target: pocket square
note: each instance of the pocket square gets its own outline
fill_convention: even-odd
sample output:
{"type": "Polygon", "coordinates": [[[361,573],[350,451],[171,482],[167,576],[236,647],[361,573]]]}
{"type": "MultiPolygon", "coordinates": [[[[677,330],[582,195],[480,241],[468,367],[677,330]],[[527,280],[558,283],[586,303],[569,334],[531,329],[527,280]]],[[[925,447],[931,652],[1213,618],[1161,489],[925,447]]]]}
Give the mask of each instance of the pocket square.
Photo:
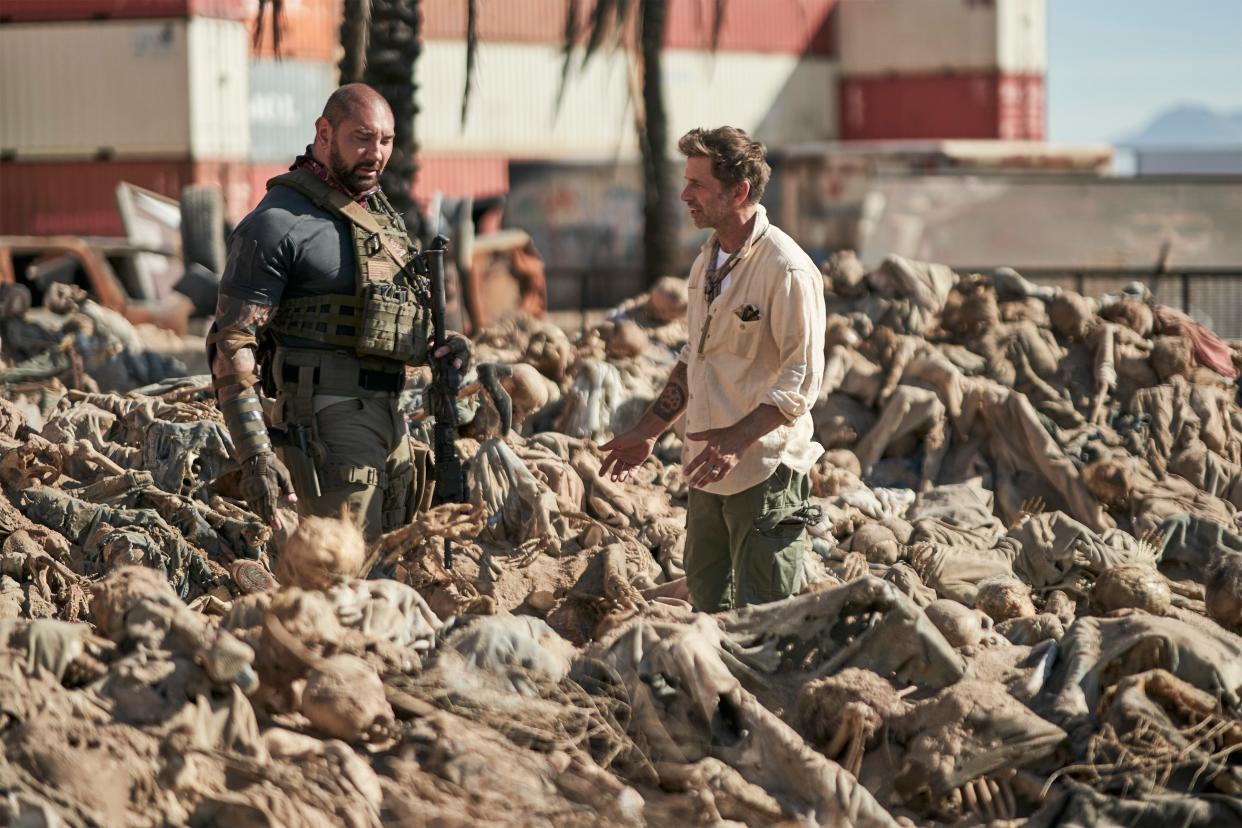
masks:
{"type": "Polygon", "coordinates": [[[755,305],[748,303],[737,307],[734,312],[739,319],[744,322],[756,321],[762,318],[762,311],[755,305]]]}

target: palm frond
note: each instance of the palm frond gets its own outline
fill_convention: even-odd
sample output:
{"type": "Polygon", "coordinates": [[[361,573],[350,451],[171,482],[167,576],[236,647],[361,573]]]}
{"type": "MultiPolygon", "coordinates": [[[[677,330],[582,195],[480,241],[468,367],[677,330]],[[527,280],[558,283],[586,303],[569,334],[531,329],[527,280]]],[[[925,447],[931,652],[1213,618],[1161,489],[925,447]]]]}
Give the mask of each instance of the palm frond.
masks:
{"type": "Polygon", "coordinates": [[[461,126],[464,130],[467,120],[469,100],[474,85],[478,46],[478,0],[467,0],[466,8],[467,12],[466,41],[466,72],[461,111],[461,126]]]}
{"type": "Polygon", "coordinates": [[[554,115],[559,114],[567,87],[572,64],[573,53],[580,35],[580,13],[581,9],[580,0],[568,0],[566,7],[566,14],[562,47],[563,55],[562,68],[554,106],[554,115]]]}
{"type": "Polygon", "coordinates": [[[618,0],[597,0],[591,15],[588,39],[583,57],[582,64],[584,67],[597,50],[612,27],[609,25],[615,13],[618,0]]]}
{"type": "Polygon", "coordinates": [[[723,28],[727,4],[727,0],[714,0],[713,17],[711,27],[711,39],[710,48],[713,53],[718,51],[720,38],[723,28]]]}
{"type": "Polygon", "coordinates": [[[252,38],[252,47],[257,53],[261,53],[263,40],[265,16],[270,22],[271,37],[274,55],[278,60],[281,56],[281,45],[284,25],[283,12],[284,0],[258,0],[258,6],[252,38]]]}

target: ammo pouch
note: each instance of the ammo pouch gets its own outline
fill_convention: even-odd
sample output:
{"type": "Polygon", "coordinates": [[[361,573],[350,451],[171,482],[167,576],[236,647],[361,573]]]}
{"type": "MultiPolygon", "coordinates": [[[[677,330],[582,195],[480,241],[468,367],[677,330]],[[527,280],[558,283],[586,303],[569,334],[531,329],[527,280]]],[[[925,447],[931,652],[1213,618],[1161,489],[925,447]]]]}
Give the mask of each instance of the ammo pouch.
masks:
{"type": "Polygon", "coordinates": [[[320,295],[282,300],[270,327],[282,336],[297,337],[351,352],[360,358],[383,358],[411,364],[425,362],[430,331],[430,290],[425,277],[417,273],[403,225],[381,192],[376,195],[384,209],[376,215],[302,168],[269,180],[268,186],[288,186],[349,223],[357,264],[355,294],[320,295]]]}
{"type": "Polygon", "coordinates": [[[361,302],[362,321],[355,351],[360,356],[373,356],[396,360],[409,364],[420,364],[426,359],[429,330],[427,309],[419,302],[412,288],[389,282],[371,282],[365,285],[361,302]]]}

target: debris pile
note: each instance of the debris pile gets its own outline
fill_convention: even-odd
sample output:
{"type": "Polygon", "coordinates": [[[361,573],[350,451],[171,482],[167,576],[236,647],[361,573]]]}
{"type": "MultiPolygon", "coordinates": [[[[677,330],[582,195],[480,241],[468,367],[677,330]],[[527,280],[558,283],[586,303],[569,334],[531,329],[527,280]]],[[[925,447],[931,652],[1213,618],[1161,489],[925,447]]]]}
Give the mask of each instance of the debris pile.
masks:
{"type": "MultiPolygon", "coordinates": [[[[804,591],[789,600],[706,616],[688,605],[682,565],[687,487],[675,428],[624,484],[600,477],[597,443],[633,423],[659,391],[686,339],[684,282],[667,279],[579,335],[521,316],[483,331],[461,408],[461,456],[470,458],[471,502],[438,506],[368,547],[347,521],[312,517],[277,537],[237,498],[229,442],[205,379],[132,358],[106,383],[100,365],[143,350],[116,319],[95,320],[89,298],[69,292],[44,298],[54,324],[35,323],[19,288],[0,290],[6,399],[0,400],[0,669],[1,818],[6,824],[545,825],[845,824],[1218,825],[1242,821],[1242,698],[1242,418],[1232,381],[1239,350],[1134,287],[1097,299],[1027,282],[1007,269],[986,278],[892,257],[870,273],[846,253],[824,266],[829,336],[825,383],[813,417],[826,453],[811,475],[823,519],[810,529],[804,591]],[[507,390],[512,411],[498,409],[495,383],[507,390]]],[[[422,426],[418,391],[407,396],[415,432],[422,426]]]]}

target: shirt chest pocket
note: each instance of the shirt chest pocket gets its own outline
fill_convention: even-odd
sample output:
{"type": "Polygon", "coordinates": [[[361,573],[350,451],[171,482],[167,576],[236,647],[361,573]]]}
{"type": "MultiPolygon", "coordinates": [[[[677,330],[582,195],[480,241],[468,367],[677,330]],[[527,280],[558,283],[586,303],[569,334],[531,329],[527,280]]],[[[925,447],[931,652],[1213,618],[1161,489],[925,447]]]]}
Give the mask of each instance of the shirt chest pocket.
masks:
{"type": "Polygon", "coordinates": [[[747,359],[753,359],[757,354],[766,322],[764,318],[742,320],[733,308],[723,308],[718,311],[714,311],[708,321],[709,329],[706,333],[705,346],[702,351],[707,354],[719,353],[732,355],[747,359]]]}

